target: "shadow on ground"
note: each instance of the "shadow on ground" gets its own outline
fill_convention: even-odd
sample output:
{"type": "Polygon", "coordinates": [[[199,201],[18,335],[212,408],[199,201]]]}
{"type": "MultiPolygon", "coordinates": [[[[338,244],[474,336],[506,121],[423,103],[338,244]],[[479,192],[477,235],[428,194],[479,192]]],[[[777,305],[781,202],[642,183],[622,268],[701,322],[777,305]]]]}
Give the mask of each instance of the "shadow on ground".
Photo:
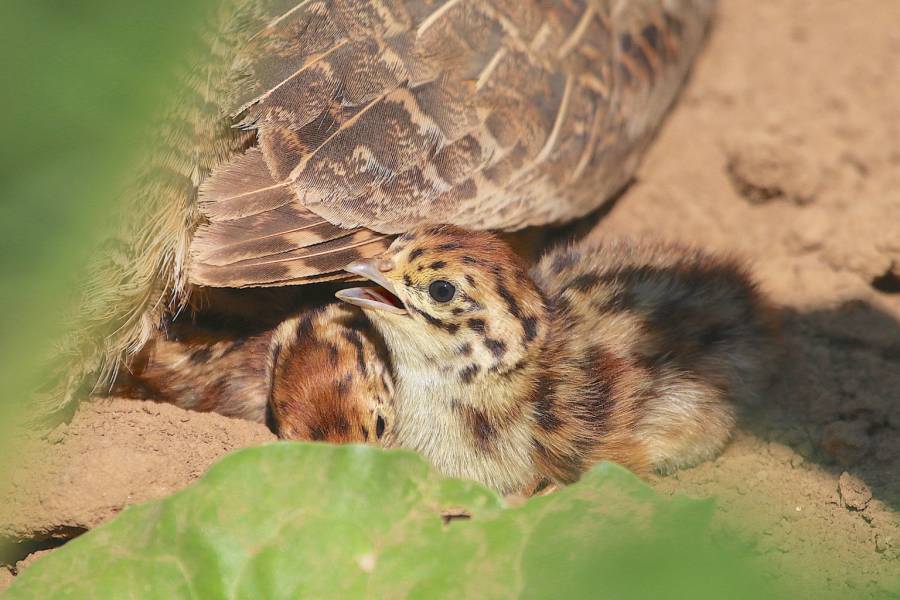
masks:
{"type": "Polygon", "coordinates": [[[864,480],[875,496],[896,510],[900,510],[900,350],[900,322],[876,307],[862,301],[850,301],[835,308],[806,311],[786,310],[783,314],[783,356],[772,386],[760,406],[744,408],[740,426],[763,439],[787,445],[805,458],[838,475],[845,471],[864,480]]]}

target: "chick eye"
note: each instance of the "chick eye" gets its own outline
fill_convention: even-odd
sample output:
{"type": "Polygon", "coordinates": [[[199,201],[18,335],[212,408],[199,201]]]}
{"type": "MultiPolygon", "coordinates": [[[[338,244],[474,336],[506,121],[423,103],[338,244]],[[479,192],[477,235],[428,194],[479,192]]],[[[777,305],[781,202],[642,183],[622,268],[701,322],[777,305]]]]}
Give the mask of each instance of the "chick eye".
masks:
{"type": "Polygon", "coordinates": [[[454,297],[456,290],[455,286],[449,282],[444,280],[436,280],[429,285],[429,294],[435,301],[443,303],[449,302],[454,297]]]}

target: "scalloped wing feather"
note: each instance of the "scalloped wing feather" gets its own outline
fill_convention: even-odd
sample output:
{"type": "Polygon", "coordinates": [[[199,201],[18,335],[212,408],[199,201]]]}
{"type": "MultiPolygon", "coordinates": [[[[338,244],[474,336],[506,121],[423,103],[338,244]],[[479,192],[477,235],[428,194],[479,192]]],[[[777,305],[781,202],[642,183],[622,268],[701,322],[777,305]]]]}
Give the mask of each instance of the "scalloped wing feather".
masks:
{"type": "Polygon", "coordinates": [[[335,225],[295,202],[293,193],[286,184],[278,182],[269,174],[260,149],[252,148],[244,154],[219,168],[199,189],[199,206],[206,214],[207,220],[199,225],[191,246],[190,278],[196,284],[215,287],[234,287],[280,285],[338,279],[341,268],[352,261],[373,256],[383,251],[389,243],[389,237],[366,229],[349,230],[335,225]]]}
{"type": "Polygon", "coordinates": [[[533,0],[308,0],[290,3],[255,36],[237,61],[252,75],[251,83],[231,107],[241,127],[255,130],[259,146],[215,173],[205,187],[201,209],[207,219],[195,238],[191,279],[206,285],[271,285],[275,282],[298,282],[333,269],[344,245],[374,250],[383,234],[395,234],[424,223],[449,223],[475,229],[513,229],[573,219],[592,211],[627,183],[648,143],[670,105],[701,42],[714,4],[712,0],[579,0],[552,2],[533,0]],[[231,264],[240,275],[204,277],[207,266],[222,275],[231,264]]]}

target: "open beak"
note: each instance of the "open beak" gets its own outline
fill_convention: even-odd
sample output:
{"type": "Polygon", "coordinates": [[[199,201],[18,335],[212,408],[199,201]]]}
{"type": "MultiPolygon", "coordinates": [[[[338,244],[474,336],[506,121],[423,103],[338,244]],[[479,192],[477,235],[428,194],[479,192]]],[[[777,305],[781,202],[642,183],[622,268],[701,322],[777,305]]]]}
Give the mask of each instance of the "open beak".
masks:
{"type": "Polygon", "coordinates": [[[362,277],[371,281],[379,286],[358,287],[341,290],[336,293],[336,297],[343,301],[360,307],[364,309],[388,312],[395,314],[407,314],[407,310],[397,296],[391,283],[378,268],[379,259],[357,261],[345,267],[346,271],[362,277]]]}

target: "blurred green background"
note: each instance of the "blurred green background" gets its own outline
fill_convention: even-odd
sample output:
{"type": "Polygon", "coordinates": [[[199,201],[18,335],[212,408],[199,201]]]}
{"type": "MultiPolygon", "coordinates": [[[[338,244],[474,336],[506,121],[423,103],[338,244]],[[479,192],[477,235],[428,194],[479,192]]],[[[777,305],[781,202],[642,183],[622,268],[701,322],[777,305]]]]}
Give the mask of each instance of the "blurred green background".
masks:
{"type": "Polygon", "coordinates": [[[18,0],[6,0],[0,4],[0,57],[5,77],[0,89],[3,140],[0,146],[0,316],[0,422],[9,423],[11,416],[21,413],[21,405],[32,383],[41,383],[40,362],[65,325],[63,318],[78,302],[78,283],[85,261],[110,221],[117,195],[141,153],[143,137],[155,111],[175,87],[173,75],[213,0],[155,0],[151,2],[18,0]]]}

